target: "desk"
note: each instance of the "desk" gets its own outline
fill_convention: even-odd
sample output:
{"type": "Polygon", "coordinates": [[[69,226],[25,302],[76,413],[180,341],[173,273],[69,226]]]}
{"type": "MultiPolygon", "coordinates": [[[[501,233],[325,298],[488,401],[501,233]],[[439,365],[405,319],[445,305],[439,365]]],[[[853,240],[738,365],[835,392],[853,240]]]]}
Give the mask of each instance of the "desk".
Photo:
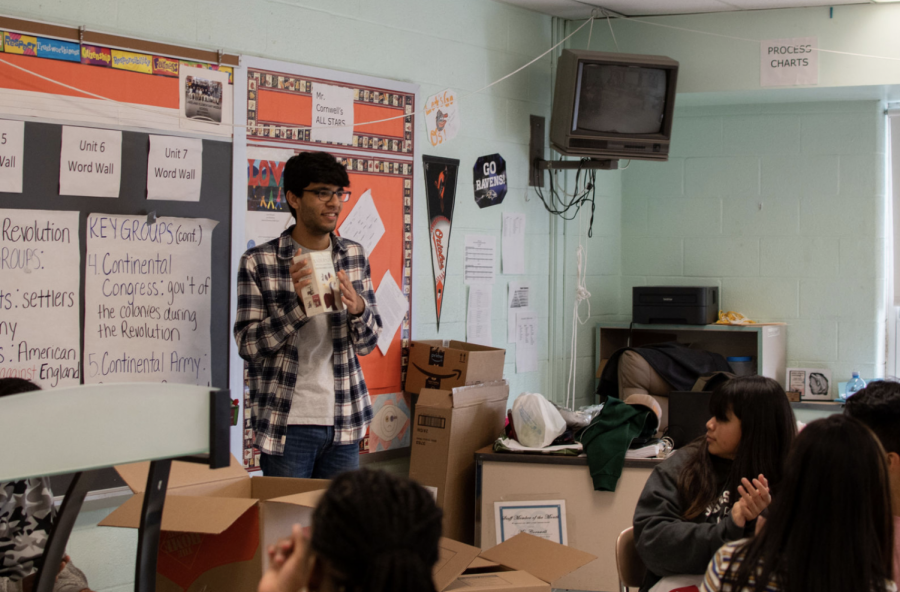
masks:
{"type": "Polygon", "coordinates": [[[495,546],[494,502],[551,499],[566,499],[566,518],[569,546],[595,555],[598,559],[569,574],[556,584],[556,589],[613,592],[619,589],[615,558],[615,542],[619,533],[632,525],[634,509],[645,483],[654,467],[662,461],[657,459],[627,460],[615,492],[594,491],[586,457],[568,457],[506,453],[495,453],[488,447],[476,452],[476,467],[475,544],[483,549],[495,546]]]}

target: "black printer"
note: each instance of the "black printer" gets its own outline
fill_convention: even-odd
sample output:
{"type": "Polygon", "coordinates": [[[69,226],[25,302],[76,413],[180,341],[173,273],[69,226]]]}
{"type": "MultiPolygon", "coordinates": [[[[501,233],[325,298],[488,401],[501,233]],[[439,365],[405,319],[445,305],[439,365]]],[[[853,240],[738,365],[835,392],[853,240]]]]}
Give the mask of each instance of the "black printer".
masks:
{"type": "Polygon", "coordinates": [[[633,290],[633,305],[632,322],[644,324],[682,324],[699,325],[712,324],[717,321],[719,308],[718,287],[645,286],[635,286],[633,290]]]}

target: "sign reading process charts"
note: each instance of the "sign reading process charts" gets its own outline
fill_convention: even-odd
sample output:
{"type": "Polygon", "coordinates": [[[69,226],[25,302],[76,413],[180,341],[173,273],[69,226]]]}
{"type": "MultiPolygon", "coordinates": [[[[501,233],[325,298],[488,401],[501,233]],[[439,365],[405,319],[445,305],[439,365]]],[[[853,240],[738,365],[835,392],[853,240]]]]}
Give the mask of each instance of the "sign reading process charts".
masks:
{"type": "Polygon", "coordinates": [[[761,41],[760,48],[760,83],[761,87],[818,85],[818,60],[817,41],[816,37],[784,39],[768,40],[761,41]]]}
{"type": "Polygon", "coordinates": [[[208,219],[160,218],[153,224],[147,225],[146,217],[91,214],[87,221],[87,243],[85,269],[85,342],[84,349],[85,383],[114,382],[168,382],[209,385],[211,380],[210,333],[211,238],[217,222],[208,219]]]}
{"type": "Polygon", "coordinates": [[[31,380],[43,388],[74,386],[80,384],[79,290],[80,260],[78,212],[27,210],[0,210],[0,308],[0,378],[15,377],[31,380]]]}

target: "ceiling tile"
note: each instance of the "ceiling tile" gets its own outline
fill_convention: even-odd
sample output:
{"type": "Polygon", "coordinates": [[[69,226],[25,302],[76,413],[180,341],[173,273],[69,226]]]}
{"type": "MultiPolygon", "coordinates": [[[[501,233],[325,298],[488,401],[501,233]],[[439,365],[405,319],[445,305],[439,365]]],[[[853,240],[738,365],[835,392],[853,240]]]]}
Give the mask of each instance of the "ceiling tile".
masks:
{"type": "Polygon", "coordinates": [[[710,12],[732,11],[737,9],[720,0],[584,0],[588,3],[599,5],[628,16],[676,14],[710,12]]]}

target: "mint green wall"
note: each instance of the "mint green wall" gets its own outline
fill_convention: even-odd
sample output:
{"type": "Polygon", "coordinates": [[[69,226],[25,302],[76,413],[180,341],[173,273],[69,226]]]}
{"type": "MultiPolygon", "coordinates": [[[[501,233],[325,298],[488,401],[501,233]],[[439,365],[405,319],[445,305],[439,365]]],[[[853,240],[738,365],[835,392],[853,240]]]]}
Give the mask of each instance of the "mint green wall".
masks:
{"type": "MultiPolygon", "coordinates": [[[[854,368],[866,376],[882,375],[884,368],[883,253],[884,169],[884,108],[878,101],[773,104],[683,108],[677,110],[671,159],[664,164],[635,161],[624,173],[622,216],[622,285],[719,285],[724,309],[739,311],[756,320],[788,322],[787,365],[831,368],[835,382],[846,380],[854,368]]],[[[631,302],[623,297],[623,313],[631,302]]]]}

